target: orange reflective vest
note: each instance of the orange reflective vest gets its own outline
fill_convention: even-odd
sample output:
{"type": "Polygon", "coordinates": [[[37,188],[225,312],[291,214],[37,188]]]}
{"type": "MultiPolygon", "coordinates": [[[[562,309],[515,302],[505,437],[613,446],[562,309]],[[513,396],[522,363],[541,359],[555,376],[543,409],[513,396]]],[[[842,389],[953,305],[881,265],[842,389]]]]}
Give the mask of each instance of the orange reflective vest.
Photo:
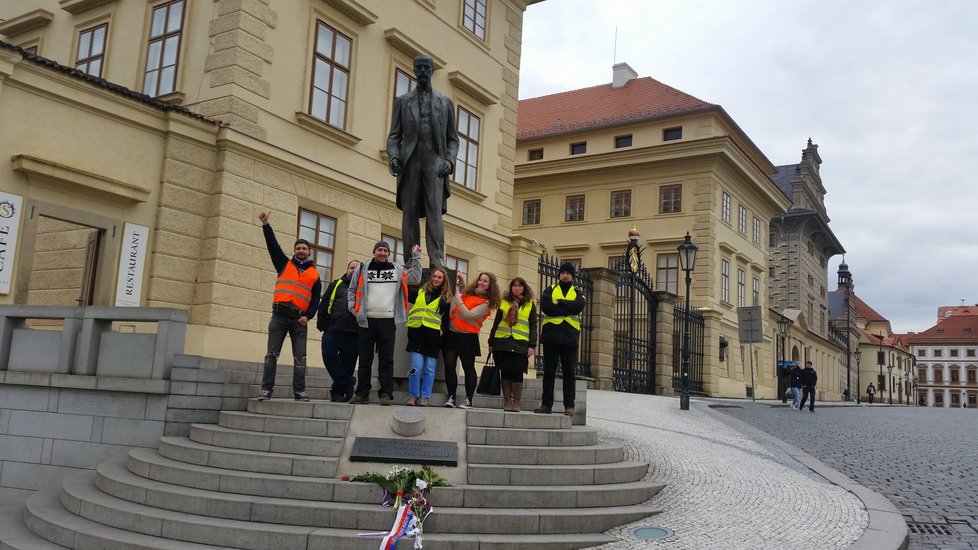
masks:
{"type": "Polygon", "coordinates": [[[316,269],[312,267],[306,269],[300,273],[293,261],[289,261],[276,281],[274,299],[274,303],[292,303],[304,313],[309,307],[312,297],[312,288],[319,279],[319,275],[316,269]]]}
{"type": "MultiPolygon", "coordinates": [[[[490,316],[491,312],[488,310],[481,318],[470,321],[461,318],[459,307],[454,306],[450,316],[451,325],[459,332],[468,333],[479,333],[485,320],[490,316]]],[[[488,299],[477,295],[462,295],[462,301],[467,309],[471,310],[486,302],[488,299]]]]}

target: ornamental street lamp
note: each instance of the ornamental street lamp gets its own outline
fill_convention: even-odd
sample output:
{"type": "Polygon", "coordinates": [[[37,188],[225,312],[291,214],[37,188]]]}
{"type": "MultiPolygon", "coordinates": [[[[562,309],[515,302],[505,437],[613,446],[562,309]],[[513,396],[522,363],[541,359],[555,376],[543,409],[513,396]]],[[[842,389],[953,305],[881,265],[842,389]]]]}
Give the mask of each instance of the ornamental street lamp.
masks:
{"type": "Polygon", "coordinates": [[[885,388],[884,383],[885,381],[882,373],[885,360],[885,356],[883,350],[883,335],[881,331],[878,336],[879,340],[878,362],[879,368],[878,385],[878,389],[881,393],[885,388]]]}
{"type": "Polygon", "coordinates": [[[856,400],[857,404],[861,404],[861,393],[860,372],[860,368],[861,350],[857,348],[854,354],[856,360],[857,366],[856,374],[857,382],[856,400]]]}
{"type": "Polygon", "coordinates": [[[681,385],[680,410],[689,410],[689,392],[690,344],[690,295],[691,273],[694,269],[698,247],[693,244],[689,233],[687,232],[683,243],[678,247],[680,267],[685,273],[685,308],[684,312],[681,375],[682,376],[681,385]]]}
{"type": "Polygon", "coordinates": [[[889,405],[892,405],[892,371],[894,367],[892,364],[887,365],[888,373],[887,385],[888,389],[889,399],[889,405]]]}
{"type": "Polygon", "coordinates": [[[906,398],[906,403],[909,404],[911,396],[910,387],[910,372],[908,368],[904,372],[904,391],[906,398]]]}
{"type": "Polygon", "coordinates": [[[778,371],[780,383],[778,387],[782,398],[782,403],[787,403],[788,371],[786,363],[786,337],[791,321],[782,314],[777,322],[777,326],[781,341],[781,353],[778,371]]]}

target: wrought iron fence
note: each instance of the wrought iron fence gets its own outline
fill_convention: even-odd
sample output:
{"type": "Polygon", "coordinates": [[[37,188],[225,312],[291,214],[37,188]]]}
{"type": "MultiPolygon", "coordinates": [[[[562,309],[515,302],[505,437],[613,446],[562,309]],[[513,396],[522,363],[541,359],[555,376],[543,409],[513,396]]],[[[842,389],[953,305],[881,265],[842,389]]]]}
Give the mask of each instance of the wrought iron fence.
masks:
{"type": "Polygon", "coordinates": [[[640,264],[636,272],[630,271],[623,257],[610,266],[618,275],[614,322],[614,344],[613,365],[614,387],[615,391],[650,394],[656,394],[655,363],[656,337],[656,314],[658,302],[652,291],[652,280],[644,264],[640,264]]]}
{"type": "MultiPolygon", "coordinates": [[[[689,385],[689,392],[703,393],[704,333],[704,319],[701,313],[690,309],[689,314],[690,346],[689,385]]],[[[684,305],[677,304],[674,308],[673,353],[673,365],[672,388],[680,391],[682,383],[682,364],[683,322],[686,317],[686,311],[684,305]]]]}
{"type": "MultiPolygon", "coordinates": [[[[578,269],[574,279],[574,285],[577,291],[584,294],[586,302],[585,308],[581,315],[581,331],[578,359],[575,369],[575,376],[591,377],[591,360],[593,317],[593,282],[588,274],[578,269]]],[[[538,292],[541,297],[545,289],[559,281],[559,267],[561,262],[558,257],[542,254],[538,262],[539,283],[538,292]]],[[[535,355],[534,366],[536,370],[543,371],[543,356],[547,351],[545,346],[541,346],[543,351],[535,355]]],[[[538,315],[538,335],[542,327],[542,315],[538,315]]]]}

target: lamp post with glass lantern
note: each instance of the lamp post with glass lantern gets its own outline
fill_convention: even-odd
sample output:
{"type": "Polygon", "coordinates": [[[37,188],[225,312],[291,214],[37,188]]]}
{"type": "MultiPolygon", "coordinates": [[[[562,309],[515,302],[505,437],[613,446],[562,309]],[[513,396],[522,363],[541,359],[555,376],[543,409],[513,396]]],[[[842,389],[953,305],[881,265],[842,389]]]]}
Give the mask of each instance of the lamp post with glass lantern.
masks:
{"type": "Polygon", "coordinates": [[[891,362],[891,364],[887,365],[888,373],[887,385],[888,389],[889,399],[889,405],[892,405],[892,371],[894,367],[891,362]]]}
{"type": "Polygon", "coordinates": [[[683,326],[682,360],[681,367],[681,387],[680,410],[689,410],[689,387],[690,349],[690,296],[691,274],[695,264],[698,247],[693,244],[689,233],[687,232],[683,243],[678,247],[680,267],[685,273],[685,302],[683,326]]]}
{"type": "Polygon", "coordinates": [[[906,398],[907,404],[909,404],[911,396],[910,387],[910,372],[908,368],[904,372],[904,381],[905,385],[904,387],[904,391],[906,398]]]}
{"type": "Polygon", "coordinates": [[[861,404],[861,393],[860,372],[860,368],[861,350],[857,348],[853,354],[855,357],[857,365],[856,375],[857,381],[857,385],[856,400],[857,404],[861,404]]]}
{"type": "Polygon", "coordinates": [[[779,379],[781,383],[779,387],[783,403],[787,403],[787,398],[786,394],[788,389],[789,377],[786,362],[786,335],[791,323],[789,319],[782,314],[777,322],[777,326],[781,341],[781,355],[778,369],[779,379]]]}

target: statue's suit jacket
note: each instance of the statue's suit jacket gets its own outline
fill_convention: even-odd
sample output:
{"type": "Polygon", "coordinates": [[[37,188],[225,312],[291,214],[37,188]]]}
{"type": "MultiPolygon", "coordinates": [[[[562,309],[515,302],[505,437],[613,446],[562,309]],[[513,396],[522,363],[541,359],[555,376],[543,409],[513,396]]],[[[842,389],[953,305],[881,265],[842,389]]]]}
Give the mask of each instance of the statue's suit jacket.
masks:
{"type": "MultiPolygon", "coordinates": [[[[391,128],[387,141],[387,152],[390,159],[397,158],[403,166],[397,181],[397,208],[402,209],[402,194],[414,190],[405,188],[409,186],[420,185],[420,182],[411,182],[405,181],[408,165],[417,145],[420,121],[418,88],[395,99],[391,128]]],[[[450,194],[450,177],[454,169],[459,142],[454,114],[454,103],[447,97],[431,89],[432,129],[435,141],[434,150],[438,156],[449,162],[453,170],[443,178],[442,214],[447,213],[447,200],[450,194]]],[[[418,208],[423,211],[417,213],[418,217],[425,217],[423,201],[419,201],[418,208]]]]}

